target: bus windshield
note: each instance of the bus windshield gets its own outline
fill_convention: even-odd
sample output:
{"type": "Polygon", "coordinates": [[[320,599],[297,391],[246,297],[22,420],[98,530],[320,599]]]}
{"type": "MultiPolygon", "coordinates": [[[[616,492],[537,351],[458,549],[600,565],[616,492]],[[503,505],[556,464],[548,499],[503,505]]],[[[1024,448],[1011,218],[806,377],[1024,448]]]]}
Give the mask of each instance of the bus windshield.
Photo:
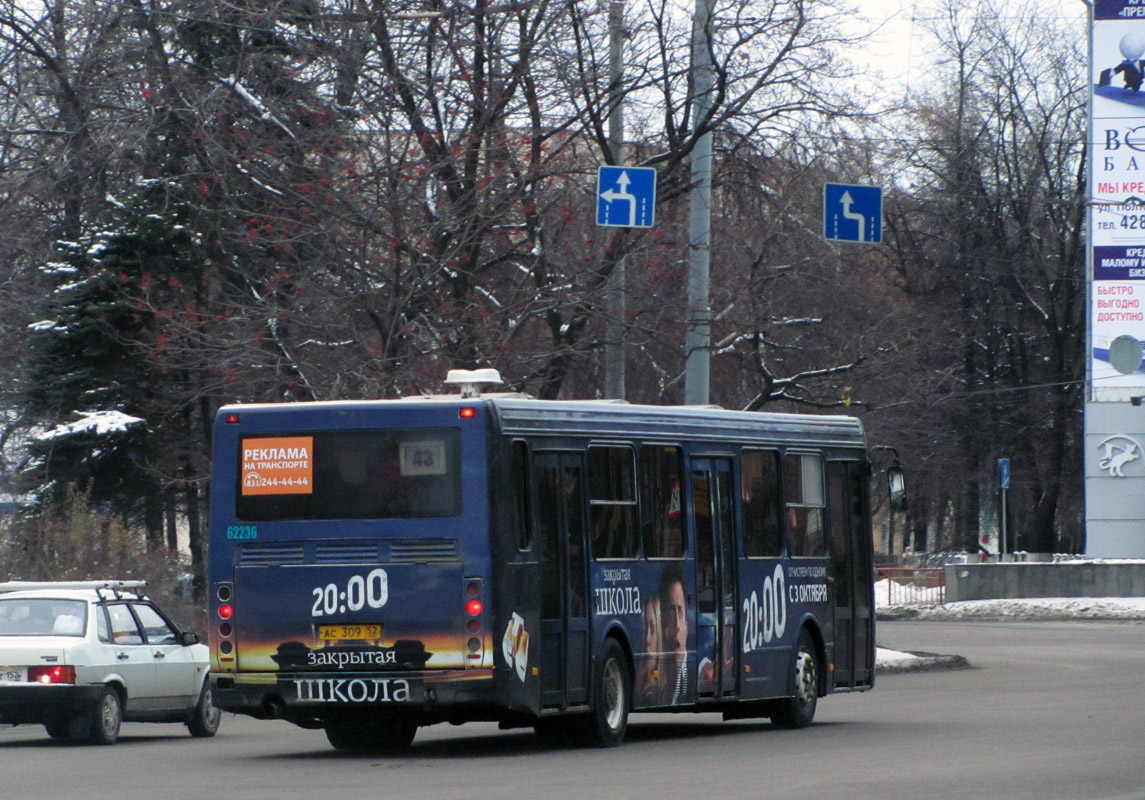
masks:
{"type": "Polygon", "coordinates": [[[454,428],[412,428],[402,429],[317,431],[312,433],[246,436],[240,439],[235,516],[249,522],[288,520],[451,517],[461,514],[459,431],[454,428]]]}

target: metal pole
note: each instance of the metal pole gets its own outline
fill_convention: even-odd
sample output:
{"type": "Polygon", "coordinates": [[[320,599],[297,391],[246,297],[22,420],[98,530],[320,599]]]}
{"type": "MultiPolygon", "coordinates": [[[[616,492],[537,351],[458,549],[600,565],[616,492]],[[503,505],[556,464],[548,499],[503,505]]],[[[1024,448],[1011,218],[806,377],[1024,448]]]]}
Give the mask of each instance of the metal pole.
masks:
{"type": "MultiPolygon", "coordinates": [[[[626,337],[626,279],[624,258],[620,257],[615,266],[609,282],[607,304],[609,315],[608,331],[605,347],[605,396],[614,399],[626,399],[626,371],[624,342],[626,337]]],[[[624,0],[613,0],[610,5],[610,84],[609,143],[613,164],[619,166],[625,163],[624,145],[623,60],[624,20],[624,0]]]]}
{"type": "MultiPolygon", "coordinates": [[[[708,404],[710,394],[710,336],[711,332],[710,285],[711,180],[712,138],[710,130],[698,137],[691,155],[691,176],[689,240],[688,314],[686,334],[685,403],[697,405],[708,404]]],[[[711,95],[714,79],[711,51],[712,20],[709,0],[696,0],[692,36],[692,67],[695,131],[707,124],[712,102],[711,95]]]]}
{"type": "Polygon", "coordinates": [[[1000,563],[1005,561],[1008,529],[1007,522],[1007,500],[1008,490],[1005,488],[1001,488],[1001,523],[1000,528],[999,561],[1000,563]]]}
{"type": "Polygon", "coordinates": [[[1008,490],[1010,486],[1011,474],[1011,460],[1007,458],[998,458],[998,464],[1000,499],[1000,512],[1001,518],[999,528],[999,563],[1005,562],[1008,527],[1007,515],[1007,508],[1008,490]]]}

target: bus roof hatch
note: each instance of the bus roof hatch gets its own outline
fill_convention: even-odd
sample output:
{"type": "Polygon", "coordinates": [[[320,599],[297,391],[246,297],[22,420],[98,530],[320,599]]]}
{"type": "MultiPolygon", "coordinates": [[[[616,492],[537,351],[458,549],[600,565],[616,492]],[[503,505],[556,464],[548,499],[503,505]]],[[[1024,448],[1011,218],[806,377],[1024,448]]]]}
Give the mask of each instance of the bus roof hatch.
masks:
{"type": "Polygon", "coordinates": [[[502,384],[502,380],[498,370],[490,368],[471,370],[453,369],[448,371],[445,384],[460,385],[461,398],[475,398],[480,396],[482,387],[486,385],[502,384]]]}

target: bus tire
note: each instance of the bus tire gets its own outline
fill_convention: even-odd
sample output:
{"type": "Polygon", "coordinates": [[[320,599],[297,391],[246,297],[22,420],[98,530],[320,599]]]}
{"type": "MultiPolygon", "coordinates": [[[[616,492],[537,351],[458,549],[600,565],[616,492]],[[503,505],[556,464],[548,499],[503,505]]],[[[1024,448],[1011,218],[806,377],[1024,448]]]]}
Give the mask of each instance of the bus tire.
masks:
{"type": "Polygon", "coordinates": [[[385,722],[374,735],[375,750],[386,753],[396,753],[405,752],[411,745],[416,735],[418,725],[414,720],[396,719],[385,722]]]}
{"type": "Polygon", "coordinates": [[[773,724],[782,728],[795,729],[811,726],[817,707],[819,676],[819,663],[815,643],[808,629],[803,627],[800,632],[794,660],[794,696],[779,701],[778,706],[771,716],[773,724]]]}
{"type": "Polygon", "coordinates": [[[537,720],[534,724],[535,741],[540,749],[559,749],[567,747],[573,744],[573,732],[570,724],[570,720],[566,717],[551,717],[537,720]]]}
{"type": "Polygon", "coordinates": [[[325,733],[329,743],[334,749],[342,751],[361,751],[365,749],[367,742],[359,726],[346,723],[327,723],[324,728],[325,733]]]}
{"type": "Polygon", "coordinates": [[[591,707],[585,723],[587,729],[585,739],[587,744],[598,747],[615,747],[624,740],[631,703],[632,691],[627,660],[623,649],[615,639],[610,638],[605,640],[602,654],[598,662],[593,688],[591,707]]]}
{"type": "Polygon", "coordinates": [[[329,743],[337,750],[351,752],[400,753],[408,749],[416,735],[417,725],[415,721],[403,719],[393,719],[380,722],[331,722],[326,724],[325,731],[329,743]]]}

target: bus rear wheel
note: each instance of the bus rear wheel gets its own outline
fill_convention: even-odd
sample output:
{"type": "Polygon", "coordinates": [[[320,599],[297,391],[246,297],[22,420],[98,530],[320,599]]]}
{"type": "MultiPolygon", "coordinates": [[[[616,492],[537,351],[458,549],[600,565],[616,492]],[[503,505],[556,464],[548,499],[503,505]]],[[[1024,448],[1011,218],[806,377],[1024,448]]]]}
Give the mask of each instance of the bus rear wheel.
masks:
{"type": "Polygon", "coordinates": [[[817,708],[819,673],[817,652],[812,636],[807,629],[803,627],[799,636],[794,665],[794,695],[781,701],[772,716],[772,722],[777,726],[790,729],[804,728],[811,725],[817,708]]]}
{"type": "Polygon", "coordinates": [[[370,721],[332,722],[326,724],[325,731],[329,743],[337,750],[353,752],[400,753],[408,749],[414,740],[418,726],[415,721],[404,719],[390,719],[379,722],[370,721]]]}
{"type": "Polygon", "coordinates": [[[631,682],[626,658],[623,649],[616,640],[611,638],[606,640],[596,673],[590,713],[585,721],[586,729],[585,743],[598,747],[613,747],[619,745],[625,736],[631,700],[631,682]]]}

